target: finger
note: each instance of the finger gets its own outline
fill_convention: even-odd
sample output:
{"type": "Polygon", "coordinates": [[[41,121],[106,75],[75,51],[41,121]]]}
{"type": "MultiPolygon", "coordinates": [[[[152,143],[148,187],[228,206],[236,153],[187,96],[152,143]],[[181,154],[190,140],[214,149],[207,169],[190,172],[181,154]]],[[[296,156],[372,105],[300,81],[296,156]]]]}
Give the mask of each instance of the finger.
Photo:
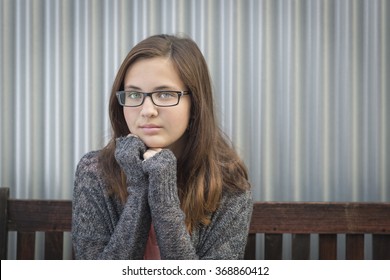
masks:
{"type": "Polygon", "coordinates": [[[134,137],[139,138],[137,135],[130,133],[125,137],[134,137]]]}
{"type": "Polygon", "coordinates": [[[144,158],[144,160],[146,160],[152,157],[163,149],[159,148],[151,148],[149,149],[145,152],[143,156],[144,158]]]}

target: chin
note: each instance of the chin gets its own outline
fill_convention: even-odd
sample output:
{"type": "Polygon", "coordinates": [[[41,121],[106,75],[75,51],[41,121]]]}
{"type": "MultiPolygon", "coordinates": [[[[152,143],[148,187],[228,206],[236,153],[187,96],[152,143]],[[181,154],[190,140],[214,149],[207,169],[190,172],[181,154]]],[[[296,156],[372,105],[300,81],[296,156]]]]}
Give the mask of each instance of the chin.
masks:
{"type": "Polygon", "coordinates": [[[141,139],[145,144],[148,148],[160,148],[164,149],[163,148],[167,147],[166,143],[165,143],[161,141],[157,141],[150,139],[141,138],[141,139]]]}

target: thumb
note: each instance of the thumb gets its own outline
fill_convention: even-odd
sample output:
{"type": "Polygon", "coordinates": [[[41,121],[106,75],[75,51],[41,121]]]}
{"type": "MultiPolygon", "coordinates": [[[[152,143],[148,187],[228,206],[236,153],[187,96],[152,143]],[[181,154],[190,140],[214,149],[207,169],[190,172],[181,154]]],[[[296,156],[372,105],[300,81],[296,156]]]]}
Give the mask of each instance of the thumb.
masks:
{"type": "Polygon", "coordinates": [[[163,149],[160,148],[150,148],[143,154],[144,160],[146,160],[152,157],[163,149]]]}

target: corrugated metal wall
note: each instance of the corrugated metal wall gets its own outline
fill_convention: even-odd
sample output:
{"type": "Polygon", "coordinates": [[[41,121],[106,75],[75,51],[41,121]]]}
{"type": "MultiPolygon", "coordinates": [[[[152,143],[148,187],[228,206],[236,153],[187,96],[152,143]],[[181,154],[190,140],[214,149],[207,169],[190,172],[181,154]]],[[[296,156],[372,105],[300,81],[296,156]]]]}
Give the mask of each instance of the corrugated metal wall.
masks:
{"type": "Polygon", "coordinates": [[[159,33],[188,34],[198,43],[208,61],[214,84],[219,118],[224,129],[231,138],[249,167],[256,200],[331,200],[390,201],[390,2],[385,0],[328,0],[289,1],[285,0],[158,1],[0,0],[0,89],[1,99],[0,186],[11,186],[13,198],[71,198],[74,171],[79,158],[88,151],[102,147],[109,138],[110,132],[107,110],[107,102],[112,82],[121,61],[134,44],[147,36],[159,33]]]}

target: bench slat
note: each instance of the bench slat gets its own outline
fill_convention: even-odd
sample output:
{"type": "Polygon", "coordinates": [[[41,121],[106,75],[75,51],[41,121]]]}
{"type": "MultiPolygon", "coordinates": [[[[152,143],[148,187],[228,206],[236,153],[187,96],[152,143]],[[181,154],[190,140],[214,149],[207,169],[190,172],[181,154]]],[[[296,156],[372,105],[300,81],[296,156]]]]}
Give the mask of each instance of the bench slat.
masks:
{"type": "Polygon", "coordinates": [[[10,199],[8,202],[8,231],[52,231],[56,231],[60,232],[67,231],[71,231],[72,207],[71,201],[63,201],[59,200],[55,201],[49,200],[16,200],[10,199]]]}
{"type": "Polygon", "coordinates": [[[46,232],[45,235],[45,257],[43,257],[47,260],[59,260],[63,259],[63,244],[64,236],[62,232],[46,232]]]}
{"type": "Polygon", "coordinates": [[[359,260],[364,259],[364,235],[362,234],[347,234],[346,237],[346,259],[349,260],[359,260]]]}
{"type": "Polygon", "coordinates": [[[376,260],[390,260],[390,235],[378,234],[374,235],[373,236],[373,259],[376,260]]]}
{"type": "Polygon", "coordinates": [[[282,258],[283,239],[283,235],[281,234],[265,234],[264,257],[267,260],[281,260],[282,258]]]}
{"type": "Polygon", "coordinates": [[[321,233],[325,234],[344,233],[361,233],[390,234],[390,208],[388,203],[340,203],[318,202],[263,202],[261,203],[255,203],[250,228],[251,233],[261,232],[272,233],[321,233]]]}
{"type": "Polygon", "coordinates": [[[320,234],[319,237],[319,259],[322,260],[333,260],[337,259],[337,235],[335,234],[320,234]]]}
{"type": "Polygon", "coordinates": [[[292,259],[295,260],[306,260],[310,259],[310,234],[293,234],[292,237],[292,259]]]}
{"type": "Polygon", "coordinates": [[[8,236],[8,223],[7,225],[8,208],[9,188],[0,188],[0,241],[0,259],[5,260],[3,259],[7,259],[8,236]]]}
{"type": "Polygon", "coordinates": [[[248,237],[246,246],[244,259],[251,260],[255,260],[256,258],[256,234],[249,234],[248,237]]]}
{"type": "Polygon", "coordinates": [[[35,232],[18,232],[17,235],[17,259],[20,260],[34,260],[35,258],[35,236],[36,236],[35,232]]]}

